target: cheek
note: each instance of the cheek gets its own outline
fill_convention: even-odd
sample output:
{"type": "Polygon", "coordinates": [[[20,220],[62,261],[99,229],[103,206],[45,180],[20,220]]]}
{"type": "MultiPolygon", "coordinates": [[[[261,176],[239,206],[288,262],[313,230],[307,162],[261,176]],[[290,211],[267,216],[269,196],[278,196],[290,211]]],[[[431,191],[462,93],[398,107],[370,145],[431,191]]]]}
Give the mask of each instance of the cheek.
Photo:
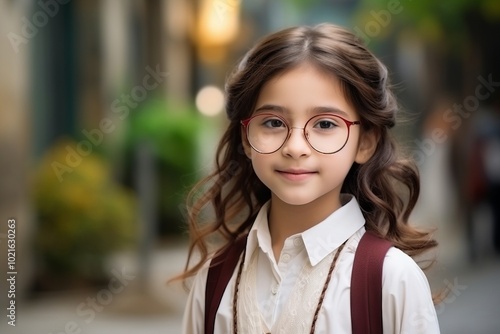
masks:
{"type": "Polygon", "coordinates": [[[252,150],[250,157],[253,169],[258,178],[263,182],[266,183],[266,179],[268,179],[270,175],[273,171],[273,169],[270,156],[264,155],[259,154],[252,150]]]}
{"type": "Polygon", "coordinates": [[[259,171],[263,170],[266,165],[267,165],[266,162],[265,156],[259,155],[254,151],[252,149],[249,153],[249,158],[251,161],[253,168],[258,175],[259,171]]]}
{"type": "Polygon", "coordinates": [[[346,146],[342,150],[336,153],[325,158],[321,164],[323,171],[330,173],[336,174],[331,177],[340,178],[344,178],[352,166],[355,160],[356,152],[351,146],[346,146]]]}
{"type": "Polygon", "coordinates": [[[339,155],[335,157],[333,157],[323,164],[323,166],[327,166],[328,170],[330,170],[338,174],[338,173],[343,174],[349,170],[352,165],[353,161],[353,159],[349,157],[343,155],[339,155]]]}
{"type": "Polygon", "coordinates": [[[344,148],[339,152],[336,154],[340,154],[342,160],[346,160],[351,161],[351,164],[355,160],[358,153],[358,138],[354,136],[352,136],[346,144],[344,148]]]}

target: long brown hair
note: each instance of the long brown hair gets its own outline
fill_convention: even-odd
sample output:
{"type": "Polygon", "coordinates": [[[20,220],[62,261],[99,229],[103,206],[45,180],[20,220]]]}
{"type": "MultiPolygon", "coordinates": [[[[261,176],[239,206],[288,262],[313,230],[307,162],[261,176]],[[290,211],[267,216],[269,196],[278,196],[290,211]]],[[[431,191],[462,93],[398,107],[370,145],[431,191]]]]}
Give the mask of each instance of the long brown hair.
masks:
{"type": "Polygon", "coordinates": [[[226,246],[249,230],[259,209],[271,196],[270,190],[260,181],[254,172],[250,160],[244,155],[240,121],[250,116],[253,110],[262,86],[273,77],[303,62],[307,62],[334,75],[340,82],[345,96],[359,114],[364,131],[372,131],[377,135],[378,143],[375,152],[369,161],[361,165],[354,163],[344,182],[342,192],[351,193],[357,198],[366,220],[366,228],[377,233],[411,256],[415,256],[437,245],[429,232],[420,231],[408,224],[408,219],[417,201],[419,194],[419,173],[411,161],[399,157],[394,140],[389,131],[394,125],[398,104],[390,88],[387,69],[363,44],[361,40],[349,31],[331,24],[323,24],[313,27],[304,26],[289,28],[269,35],[256,44],[245,56],[229,77],[226,84],[226,111],[230,123],[218,146],[215,171],[195,186],[188,197],[188,221],[191,240],[185,272],[179,278],[186,278],[195,274],[211,256],[213,250],[212,241],[219,241],[219,248],[226,246]],[[194,265],[189,266],[194,252],[199,251],[199,258],[194,265]]]}

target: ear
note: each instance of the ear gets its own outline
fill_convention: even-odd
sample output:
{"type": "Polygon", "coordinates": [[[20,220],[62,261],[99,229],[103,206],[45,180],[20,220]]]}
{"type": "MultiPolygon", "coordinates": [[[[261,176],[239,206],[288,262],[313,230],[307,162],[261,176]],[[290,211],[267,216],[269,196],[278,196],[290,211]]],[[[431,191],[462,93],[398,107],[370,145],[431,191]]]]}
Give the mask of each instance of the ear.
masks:
{"type": "Polygon", "coordinates": [[[246,133],[244,128],[242,126],[240,134],[241,132],[241,134],[243,150],[248,159],[251,159],[251,147],[247,139],[246,133]]]}
{"type": "Polygon", "coordinates": [[[355,161],[359,164],[363,164],[367,162],[373,155],[376,149],[378,143],[379,137],[373,130],[368,132],[362,132],[360,138],[358,145],[358,149],[356,154],[355,161]]]}

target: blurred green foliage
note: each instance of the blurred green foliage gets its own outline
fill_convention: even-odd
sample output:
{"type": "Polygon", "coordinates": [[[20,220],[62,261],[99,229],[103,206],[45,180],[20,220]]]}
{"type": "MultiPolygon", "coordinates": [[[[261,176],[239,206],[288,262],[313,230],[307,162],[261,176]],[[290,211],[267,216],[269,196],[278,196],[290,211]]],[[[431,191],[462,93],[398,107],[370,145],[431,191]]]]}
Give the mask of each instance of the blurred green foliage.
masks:
{"type": "Polygon", "coordinates": [[[414,28],[417,33],[427,40],[436,41],[443,41],[450,40],[454,43],[458,43],[466,37],[466,27],[464,24],[464,17],[469,13],[474,12],[478,13],[486,19],[493,20],[498,20],[500,17],[500,1],[496,0],[443,0],[439,1],[429,0],[362,0],[357,11],[356,20],[359,26],[375,18],[370,13],[397,7],[397,14],[393,14],[391,20],[397,20],[399,24],[392,24],[384,28],[385,30],[398,29],[402,26],[414,28]]]}
{"type": "Polygon", "coordinates": [[[322,1],[320,0],[289,0],[288,3],[289,4],[299,9],[305,9],[310,7],[316,5],[322,1]]]}
{"type": "Polygon", "coordinates": [[[46,278],[50,277],[95,281],[105,278],[103,263],[111,252],[127,245],[131,245],[134,240],[136,232],[136,202],[132,193],[113,181],[108,165],[103,158],[94,153],[82,158],[79,164],[73,167],[71,172],[65,174],[62,180],[57,177],[52,163],[67,161],[68,147],[75,149],[76,142],[64,140],[58,142],[45,154],[35,175],[34,184],[34,201],[38,224],[34,244],[41,276],[46,278]]]}
{"type": "Polygon", "coordinates": [[[137,172],[134,160],[141,143],[147,142],[152,148],[155,164],[157,182],[158,214],[158,232],[163,235],[170,234],[177,234],[183,232],[185,224],[183,210],[186,195],[190,188],[198,179],[197,164],[199,132],[201,128],[202,119],[193,107],[179,107],[162,100],[151,100],[132,115],[126,141],[126,146],[129,168],[129,174],[132,175],[137,172]]]}

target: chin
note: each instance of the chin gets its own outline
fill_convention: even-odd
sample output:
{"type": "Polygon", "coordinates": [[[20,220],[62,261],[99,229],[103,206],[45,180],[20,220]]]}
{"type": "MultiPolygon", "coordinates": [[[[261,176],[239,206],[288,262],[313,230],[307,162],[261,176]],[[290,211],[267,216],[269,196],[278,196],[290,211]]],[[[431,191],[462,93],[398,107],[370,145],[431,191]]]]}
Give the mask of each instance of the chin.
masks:
{"type": "Polygon", "coordinates": [[[299,206],[308,204],[314,201],[314,199],[294,196],[278,196],[279,200],[286,204],[294,206],[299,206]]]}

